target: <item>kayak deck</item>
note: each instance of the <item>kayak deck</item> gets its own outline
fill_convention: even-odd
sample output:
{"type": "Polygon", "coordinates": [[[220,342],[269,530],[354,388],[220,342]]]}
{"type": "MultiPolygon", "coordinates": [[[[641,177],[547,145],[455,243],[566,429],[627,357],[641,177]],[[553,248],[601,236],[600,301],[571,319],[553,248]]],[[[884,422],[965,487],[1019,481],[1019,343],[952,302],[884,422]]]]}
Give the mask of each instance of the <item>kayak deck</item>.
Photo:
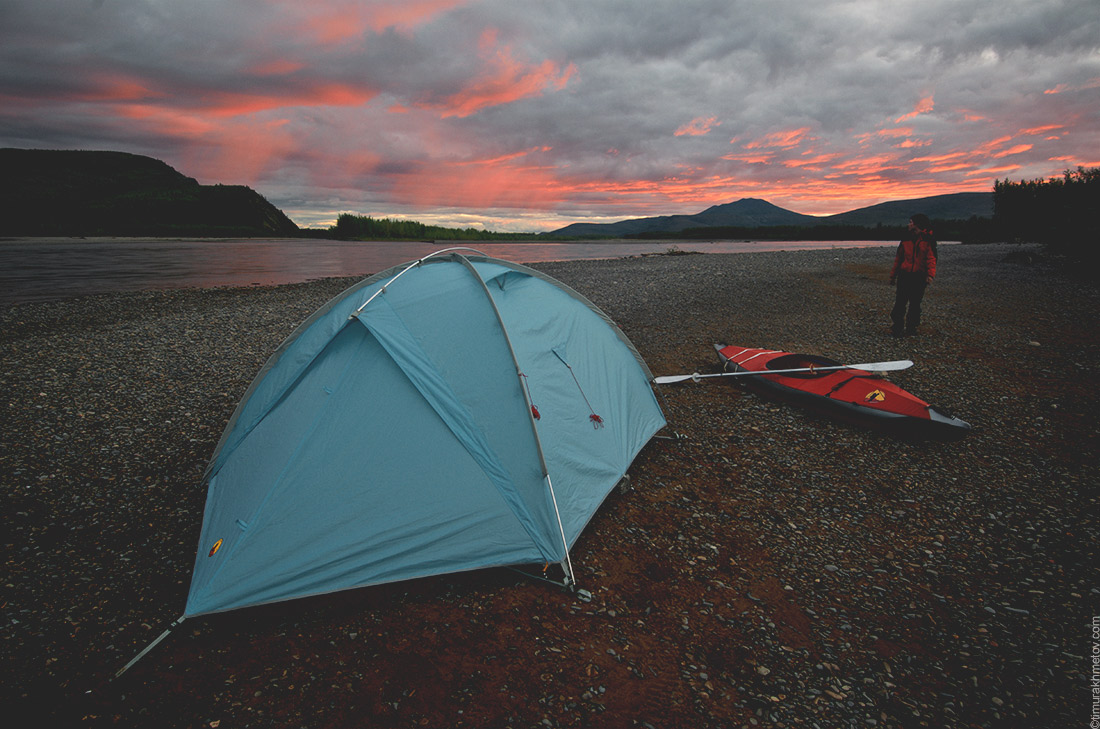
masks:
{"type": "Polygon", "coordinates": [[[884,429],[900,436],[944,440],[957,440],[968,434],[971,425],[953,416],[940,412],[928,403],[871,371],[850,368],[816,371],[812,368],[844,366],[840,362],[816,355],[796,354],[782,351],[715,344],[715,348],[726,372],[761,372],[758,376],[737,378],[755,391],[853,423],[884,429]],[[762,374],[772,370],[785,369],[810,368],[807,372],[776,374],[762,374]]]}

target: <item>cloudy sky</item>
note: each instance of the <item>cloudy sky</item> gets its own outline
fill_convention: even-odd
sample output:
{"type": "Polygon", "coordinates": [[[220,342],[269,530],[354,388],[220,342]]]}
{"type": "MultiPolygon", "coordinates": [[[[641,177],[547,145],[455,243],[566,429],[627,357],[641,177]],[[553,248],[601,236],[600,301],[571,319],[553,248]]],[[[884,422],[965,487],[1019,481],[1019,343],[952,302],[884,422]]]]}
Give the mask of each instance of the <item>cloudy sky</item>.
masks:
{"type": "Polygon", "coordinates": [[[950,192],[991,190],[996,179],[1042,179],[1079,166],[1100,166],[1100,3],[1093,0],[255,0],[0,0],[0,147],[120,150],[157,157],[202,183],[249,184],[303,226],[328,226],[343,212],[503,231],[544,231],[575,222],[604,222],[651,215],[689,213],[745,197],[762,198],[798,212],[823,215],[881,202],[950,192]]]}

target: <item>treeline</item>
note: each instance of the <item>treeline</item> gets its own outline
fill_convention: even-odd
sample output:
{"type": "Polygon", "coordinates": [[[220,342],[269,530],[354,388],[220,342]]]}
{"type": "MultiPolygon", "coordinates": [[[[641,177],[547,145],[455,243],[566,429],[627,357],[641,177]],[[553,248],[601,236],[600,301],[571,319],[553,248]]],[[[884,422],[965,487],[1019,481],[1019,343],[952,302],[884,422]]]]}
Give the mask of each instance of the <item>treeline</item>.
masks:
{"type": "Polygon", "coordinates": [[[428,225],[415,221],[384,218],[378,219],[368,216],[354,215],[345,213],[339,216],[336,225],[324,230],[311,229],[302,231],[304,235],[345,240],[433,240],[476,241],[536,239],[538,234],[530,233],[497,233],[474,228],[459,229],[428,225]]]}
{"type": "Polygon", "coordinates": [[[1100,168],[1079,168],[1071,171],[1067,170],[1061,178],[1017,182],[997,181],[994,190],[994,223],[1003,240],[1044,243],[1053,251],[1091,262],[1100,262],[1100,168]]]}

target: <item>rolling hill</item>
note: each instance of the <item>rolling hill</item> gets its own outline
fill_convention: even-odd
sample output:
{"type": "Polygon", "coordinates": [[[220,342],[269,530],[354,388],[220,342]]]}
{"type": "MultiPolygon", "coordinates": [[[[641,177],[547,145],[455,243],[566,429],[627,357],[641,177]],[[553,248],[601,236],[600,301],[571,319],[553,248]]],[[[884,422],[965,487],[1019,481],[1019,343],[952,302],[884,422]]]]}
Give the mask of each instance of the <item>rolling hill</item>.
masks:
{"type": "Polygon", "coordinates": [[[911,215],[917,212],[923,212],[933,220],[967,220],[972,217],[991,218],[993,214],[993,192],[966,192],[914,199],[887,202],[817,219],[819,223],[824,222],[848,225],[874,226],[879,225],[905,225],[911,215]]]}

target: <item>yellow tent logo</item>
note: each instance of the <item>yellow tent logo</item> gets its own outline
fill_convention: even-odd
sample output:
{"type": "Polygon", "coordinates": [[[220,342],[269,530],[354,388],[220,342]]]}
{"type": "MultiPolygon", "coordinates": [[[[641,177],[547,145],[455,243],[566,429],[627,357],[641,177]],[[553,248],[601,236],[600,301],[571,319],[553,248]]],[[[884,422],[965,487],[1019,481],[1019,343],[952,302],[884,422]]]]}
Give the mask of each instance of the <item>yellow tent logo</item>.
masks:
{"type": "Polygon", "coordinates": [[[883,402],[886,398],[885,393],[880,390],[874,390],[865,396],[865,402],[883,402]]]}
{"type": "Polygon", "coordinates": [[[209,552],[209,557],[213,557],[220,549],[224,540],[220,539],[215,542],[213,546],[209,552]]]}

